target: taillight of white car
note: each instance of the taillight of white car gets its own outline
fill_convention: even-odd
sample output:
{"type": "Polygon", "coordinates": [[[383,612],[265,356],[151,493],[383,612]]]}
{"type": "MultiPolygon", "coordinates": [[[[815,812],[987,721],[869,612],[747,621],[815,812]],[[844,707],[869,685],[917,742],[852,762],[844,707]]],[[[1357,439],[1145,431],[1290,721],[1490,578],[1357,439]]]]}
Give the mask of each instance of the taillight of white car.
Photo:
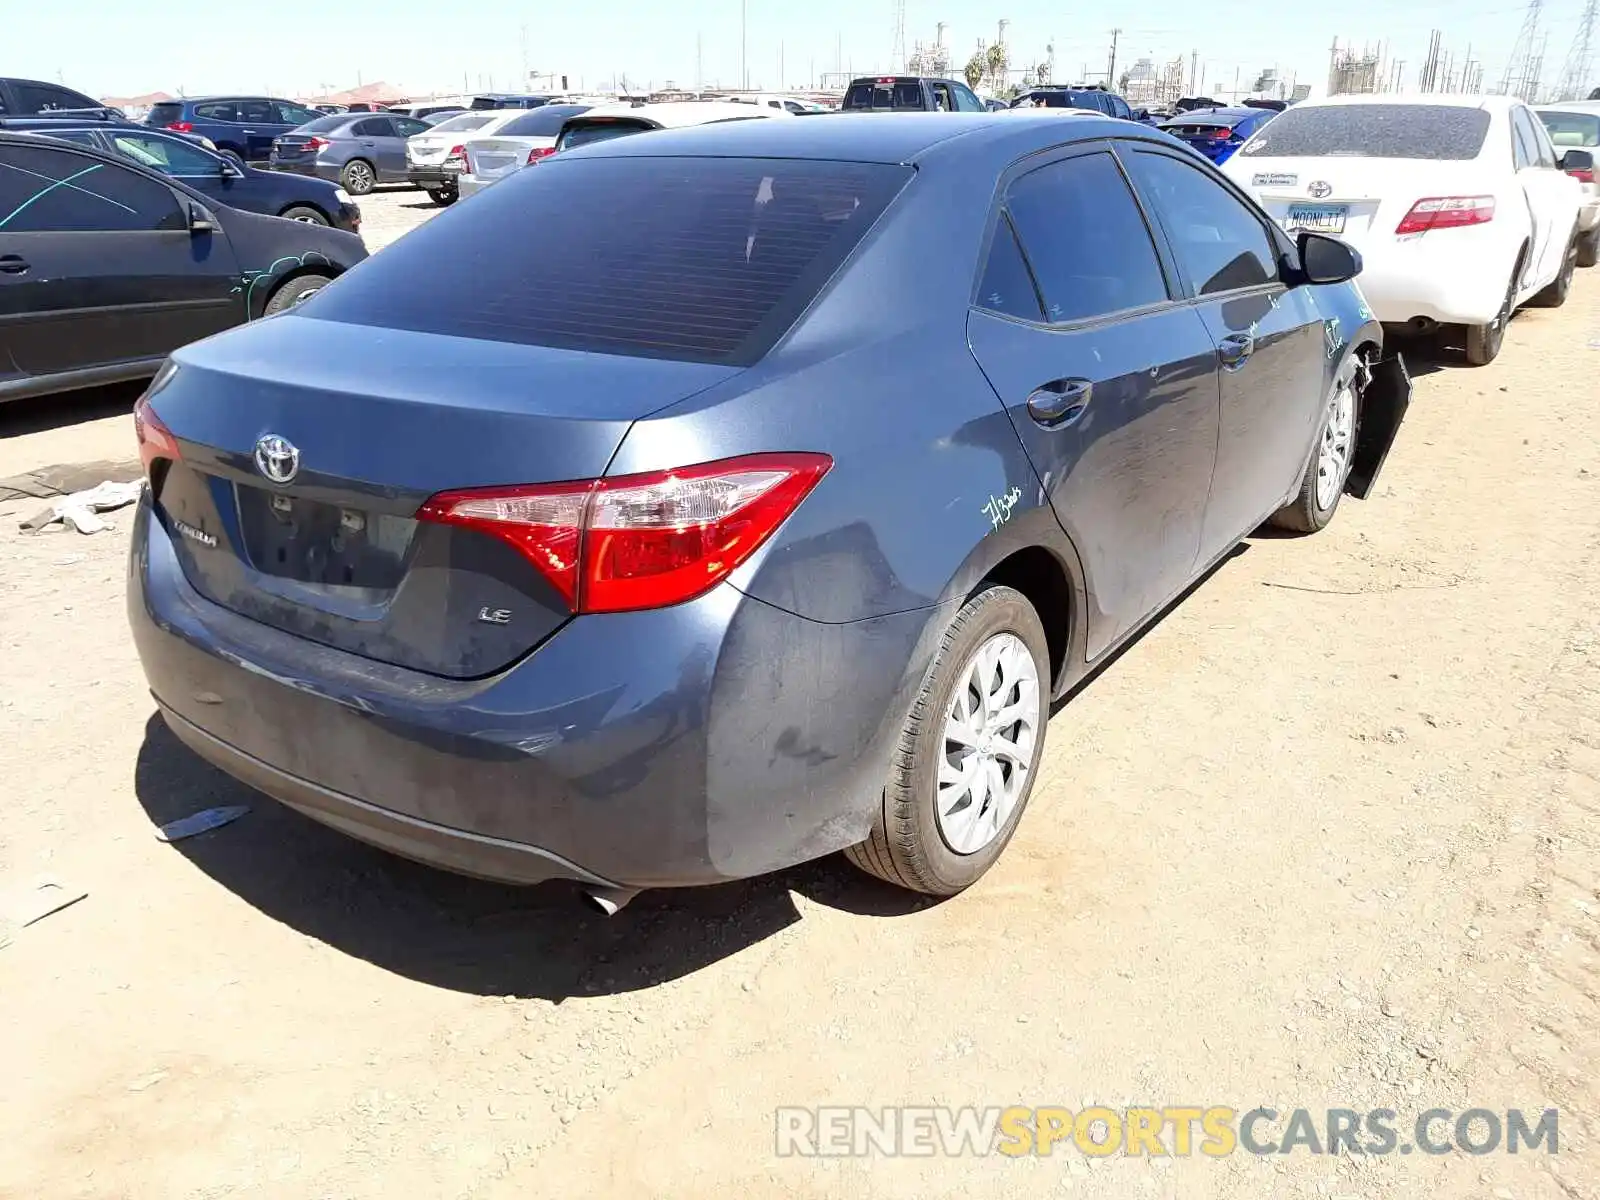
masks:
{"type": "Polygon", "coordinates": [[[1492,195],[1433,197],[1418,200],[1395,229],[1396,235],[1419,233],[1437,229],[1455,228],[1485,223],[1493,219],[1495,212],[1495,200],[1492,195]]]}

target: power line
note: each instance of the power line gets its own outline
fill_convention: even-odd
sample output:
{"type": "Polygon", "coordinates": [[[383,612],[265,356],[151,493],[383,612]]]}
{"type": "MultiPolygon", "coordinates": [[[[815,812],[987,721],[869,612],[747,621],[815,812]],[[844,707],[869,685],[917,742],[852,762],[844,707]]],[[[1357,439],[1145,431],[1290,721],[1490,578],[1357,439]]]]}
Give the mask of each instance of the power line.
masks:
{"type": "Polygon", "coordinates": [[[1593,60],[1595,38],[1600,27],[1600,0],[1588,0],[1580,20],[1579,30],[1565,61],[1557,97],[1562,100],[1583,99],[1587,94],[1593,60]]]}

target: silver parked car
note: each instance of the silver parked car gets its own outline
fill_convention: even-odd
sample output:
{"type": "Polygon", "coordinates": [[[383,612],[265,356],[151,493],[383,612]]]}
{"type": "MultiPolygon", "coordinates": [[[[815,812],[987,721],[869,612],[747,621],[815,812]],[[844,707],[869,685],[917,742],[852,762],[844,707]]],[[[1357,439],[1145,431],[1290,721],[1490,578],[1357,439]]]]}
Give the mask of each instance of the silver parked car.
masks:
{"type": "Polygon", "coordinates": [[[449,205],[458,198],[457,180],[464,167],[464,139],[469,136],[493,134],[528,110],[506,110],[484,109],[451,114],[427,131],[407,139],[406,150],[409,180],[426,189],[436,205],[449,205]]]}
{"type": "Polygon", "coordinates": [[[273,140],[269,161],[272,169],[310,175],[341,183],[352,196],[369,194],[377,184],[407,182],[406,139],[429,129],[421,120],[388,113],[350,113],[323,116],[273,140]]]}
{"type": "Polygon", "coordinates": [[[464,196],[472,194],[542,157],[554,152],[556,141],[564,123],[570,118],[589,111],[592,106],[583,104],[550,104],[524,112],[496,128],[483,130],[461,142],[464,153],[464,169],[458,179],[459,194],[464,196]]]}

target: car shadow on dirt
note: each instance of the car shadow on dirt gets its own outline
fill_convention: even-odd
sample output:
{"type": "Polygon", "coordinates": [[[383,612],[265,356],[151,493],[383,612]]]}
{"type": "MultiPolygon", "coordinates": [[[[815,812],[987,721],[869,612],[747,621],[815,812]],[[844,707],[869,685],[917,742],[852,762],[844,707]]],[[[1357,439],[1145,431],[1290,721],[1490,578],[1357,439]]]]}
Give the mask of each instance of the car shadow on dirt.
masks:
{"type": "Polygon", "coordinates": [[[148,381],[141,380],[0,403],[0,439],[17,438],[125,414],[130,416],[127,443],[130,450],[134,447],[131,414],[148,381]]]}
{"type": "Polygon", "coordinates": [[[171,844],[171,848],[230,891],[270,917],[341,951],[421,982],[466,993],[535,997],[553,1000],[633,991],[684,976],[761,942],[801,919],[792,891],[830,907],[879,918],[908,915],[937,903],[869,879],[837,855],[761,878],[702,888],[646,891],[613,918],[593,910],[574,885],[558,882],[525,888],[460,877],[390,855],[330,830],[237,782],[188,750],[153,713],[135,765],[135,793],[155,826],[215,805],[249,804],[251,812],[230,825],[171,844]]]}

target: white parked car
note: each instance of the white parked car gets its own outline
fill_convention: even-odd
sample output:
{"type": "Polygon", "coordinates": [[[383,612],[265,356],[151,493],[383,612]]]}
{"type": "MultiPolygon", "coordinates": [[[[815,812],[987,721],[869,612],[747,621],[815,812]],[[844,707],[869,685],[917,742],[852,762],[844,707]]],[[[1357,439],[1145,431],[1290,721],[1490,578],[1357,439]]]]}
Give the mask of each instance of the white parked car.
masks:
{"type": "Polygon", "coordinates": [[[639,104],[615,104],[599,106],[566,118],[549,148],[524,149],[522,160],[516,162],[514,153],[496,148],[496,138],[474,139],[466,145],[471,170],[460,179],[461,195],[466,196],[529,164],[554,153],[624,135],[666,128],[677,128],[732,120],[778,118],[791,118],[795,115],[783,109],[714,101],[686,101],[639,104]]]}
{"type": "Polygon", "coordinates": [[[554,152],[557,137],[566,121],[590,110],[594,105],[553,103],[519,113],[514,120],[499,123],[463,140],[461,146],[463,165],[458,184],[462,196],[470,195],[544,156],[554,152]]]}
{"type": "MultiPolygon", "coordinates": [[[[1557,155],[1564,157],[1572,148],[1586,151],[1592,156],[1600,156],[1600,101],[1570,101],[1539,106],[1536,110],[1550,137],[1557,155]]],[[[1578,262],[1579,267],[1593,267],[1600,261],[1600,181],[1592,164],[1587,168],[1568,169],[1567,173],[1578,179],[1583,188],[1585,201],[1580,223],[1578,262]]]]}
{"type": "Polygon", "coordinates": [[[405,150],[409,180],[425,189],[437,205],[453,204],[458,195],[458,178],[464,167],[464,141],[469,135],[493,133],[530,110],[481,110],[460,112],[440,122],[427,131],[408,137],[405,150]]]}
{"type": "Polygon", "coordinates": [[[1261,127],[1221,168],[1290,233],[1306,230],[1338,236],[1357,248],[1365,260],[1358,283],[1375,316],[1385,325],[1425,334],[1442,325],[1465,325],[1468,360],[1479,365],[1497,356],[1512,313],[1527,302],[1553,306],[1564,303],[1576,263],[1582,184],[1563,171],[1544,127],[1528,106],[1513,98],[1428,94],[1344,96],[1296,104],[1261,127]]]}
{"type": "Polygon", "coordinates": [[[819,104],[788,95],[767,93],[751,93],[743,95],[725,97],[724,102],[736,103],[783,110],[796,114],[828,111],[825,107],[819,104]]]}

